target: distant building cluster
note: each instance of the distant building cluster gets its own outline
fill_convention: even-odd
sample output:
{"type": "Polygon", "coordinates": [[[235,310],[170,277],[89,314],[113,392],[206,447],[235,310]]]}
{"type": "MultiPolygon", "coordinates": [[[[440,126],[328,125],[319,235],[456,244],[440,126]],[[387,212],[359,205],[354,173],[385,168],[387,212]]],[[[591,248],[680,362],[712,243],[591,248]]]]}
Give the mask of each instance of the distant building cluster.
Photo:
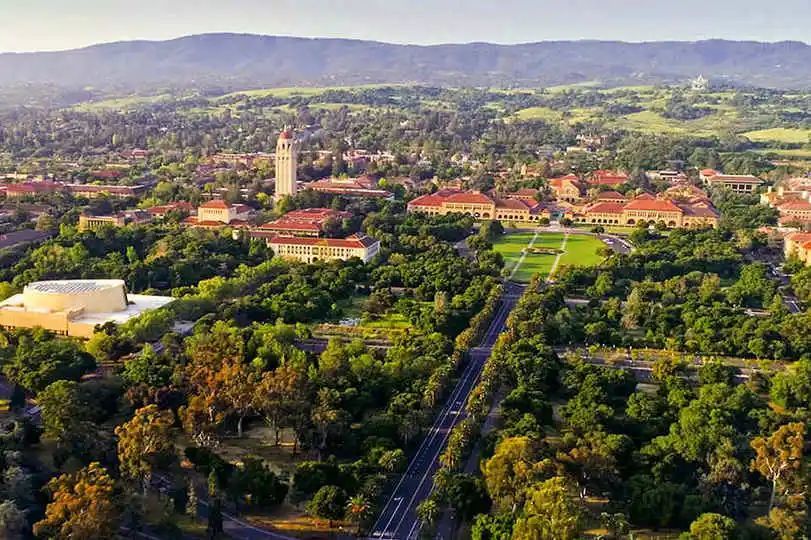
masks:
{"type": "Polygon", "coordinates": [[[761,193],[760,202],[777,209],[780,214],[780,225],[796,223],[803,225],[811,224],[811,178],[803,177],[785,179],[775,187],[770,187],[766,193],[761,193]]]}
{"type": "Polygon", "coordinates": [[[574,222],[583,224],[633,226],[641,222],[660,222],[669,227],[717,227],[719,215],[706,193],[679,175],[673,175],[670,188],[658,195],[644,193],[629,197],[615,190],[628,183],[630,176],[621,172],[600,170],[584,177],[571,174],[549,179],[547,183],[551,200],[545,200],[544,194],[535,189],[524,188],[510,193],[467,191],[456,189],[445,189],[418,197],[408,204],[408,211],[436,215],[459,213],[468,214],[478,219],[531,224],[547,220],[569,218],[574,222]]]}
{"type": "Polygon", "coordinates": [[[45,180],[40,180],[0,185],[0,194],[4,194],[9,200],[43,194],[49,194],[61,192],[71,194],[78,197],[93,198],[104,196],[116,198],[123,198],[138,197],[146,193],[150,186],[145,184],[129,186],[115,185],[81,184],[57,182],[45,180]]]}

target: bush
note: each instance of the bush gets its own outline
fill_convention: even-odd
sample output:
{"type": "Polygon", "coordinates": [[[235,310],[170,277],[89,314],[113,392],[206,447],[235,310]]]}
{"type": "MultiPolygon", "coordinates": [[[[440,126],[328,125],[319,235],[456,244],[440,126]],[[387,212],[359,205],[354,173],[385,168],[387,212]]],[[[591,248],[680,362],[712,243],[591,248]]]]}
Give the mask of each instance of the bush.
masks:
{"type": "Polygon", "coordinates": [[[327,519],[330,521],[342,519],[345,514],[346,505],[348,501],[348,494],[341,488],[334,485],[326,485],[319,489],[313,498],[307,505],[307,511],[311,516],[327,519]]]}

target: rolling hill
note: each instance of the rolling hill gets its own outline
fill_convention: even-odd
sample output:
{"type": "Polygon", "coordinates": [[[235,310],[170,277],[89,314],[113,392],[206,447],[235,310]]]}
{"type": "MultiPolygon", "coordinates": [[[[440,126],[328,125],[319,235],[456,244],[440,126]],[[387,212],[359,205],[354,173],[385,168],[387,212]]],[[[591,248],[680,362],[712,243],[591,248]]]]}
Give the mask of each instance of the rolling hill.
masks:
{"type": "Polygon", "coordinates": [[[742,85],[788,88],[811,88],[811,46],[798,42],[763,43],[714,40],[695,42],[659,42],[637,43],[594,41],[543,42],[513,45],[478,43],[422,46],[339,39],[316,39],[236,34],[205,34],[158,42],[136,41],[103,44],[68,51],[0,54],[0,85],[45,84],[68,88],[96,87],[135,90],[162,86],[187,87],[225,86],[235,88],[292,85],[348,85],[366,83],[420,83],[440,85],[491,85],[535,86],[597,81],[609,85],[675,82],[703,74],[713,80],[742,85]]]}

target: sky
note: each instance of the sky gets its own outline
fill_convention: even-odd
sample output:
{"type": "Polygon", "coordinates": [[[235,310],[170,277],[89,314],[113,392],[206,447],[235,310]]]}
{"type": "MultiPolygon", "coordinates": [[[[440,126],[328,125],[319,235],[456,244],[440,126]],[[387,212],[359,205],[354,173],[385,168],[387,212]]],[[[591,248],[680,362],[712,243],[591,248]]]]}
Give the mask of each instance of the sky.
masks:
{"type": "Polygon", "coordinates": [[[158,40],[209,32],[234,32],[311,37],[333,37],[367,39],[397,43],[433,44],[480,41],[514,43],[550,40],[599,39],[633,41],[692,40],[718,38],[769,41],[793,40],[811,42],[811,0],[380,0],[0,0],[0,52],[14,52],[69,49],[98,43],[136,39],[158,40]]]}

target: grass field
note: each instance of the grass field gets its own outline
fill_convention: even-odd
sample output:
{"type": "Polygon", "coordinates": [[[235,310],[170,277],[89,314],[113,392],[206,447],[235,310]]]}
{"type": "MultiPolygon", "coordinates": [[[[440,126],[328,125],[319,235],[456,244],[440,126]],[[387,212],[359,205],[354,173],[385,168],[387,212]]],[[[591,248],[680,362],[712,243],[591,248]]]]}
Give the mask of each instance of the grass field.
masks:
{"type": "Polygon", "coordinates": [[[771,141],[787,143],[797,143],[801,144],[808,143],[811,138],[811,129],[777,128],[771,128],[743,133],[742,135],[756,142],[767,142],[771,141]]]}
{"type": "Polygon", "coordinates": [[[518,121],[539,120],[543,120],[551,122],[556,122],[561,120],[563,115],[559,112],[547,107],[529,107],[531,108],[522,109],[516,112],[514,116],[518,121]]]}
{"type": "Polygon", "coordinates": [[[565,234],[540,232],[537,236],[532,232],[523,232],[504,235],[494,243],[494,249],[505,258],[505,269],[515,282],[527,282],[536,274],[546,277],[551,273],[557,256],[552,254],[533,254],[529,253],[522,257],[522,252],[532,244],[533,248],[563,249],[558,265],[578,265],[593,266],[599,264],[602,259],[597,253],[597,249],[604,244],[595,236],[570,234],[564,243],[565,234]]]}

